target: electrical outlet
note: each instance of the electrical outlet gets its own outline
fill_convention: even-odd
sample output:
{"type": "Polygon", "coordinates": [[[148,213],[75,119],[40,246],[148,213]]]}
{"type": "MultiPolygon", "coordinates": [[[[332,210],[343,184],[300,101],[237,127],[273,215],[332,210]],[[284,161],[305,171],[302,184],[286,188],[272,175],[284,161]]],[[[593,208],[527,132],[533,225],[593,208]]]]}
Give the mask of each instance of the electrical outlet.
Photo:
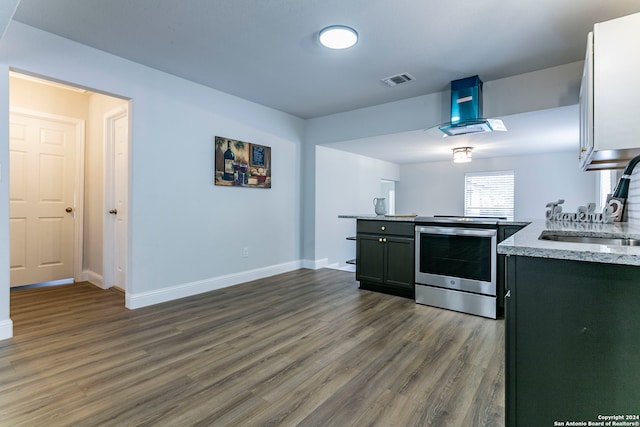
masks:
{"type": "Polygon", "coordinates": [[[243,247],[242,252],[242,257],[246,258],[249,257],[249,248],[247,247],[243,247]]]}

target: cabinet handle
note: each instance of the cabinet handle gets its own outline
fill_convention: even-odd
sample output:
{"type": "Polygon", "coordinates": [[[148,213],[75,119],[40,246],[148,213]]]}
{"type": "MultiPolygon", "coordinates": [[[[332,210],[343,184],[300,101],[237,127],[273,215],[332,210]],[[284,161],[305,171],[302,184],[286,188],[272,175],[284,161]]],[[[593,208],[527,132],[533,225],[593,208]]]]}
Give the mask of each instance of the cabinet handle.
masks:
{"type": "Polygon", "coordinates": [[[387,239],[385,238],[383,238],[383,242],[386,243],[387,241],[387,239]]]}
{"type": "Polygon", "coordinates": [[[381,226],[381,231],[385,231],[386,229],[386,227],[385,226],[381,226]]]}
{"type": "Polygon", "coordinates": [[[508,290],[505,296],[505,298],[510,298],[511,296],[511,290],[508,290]]]}
{"type": "Polygon", "coordinates": [[[383,241],[382,237],[380,237],[379,240],[380,243],[384,242],[383,241]]]}

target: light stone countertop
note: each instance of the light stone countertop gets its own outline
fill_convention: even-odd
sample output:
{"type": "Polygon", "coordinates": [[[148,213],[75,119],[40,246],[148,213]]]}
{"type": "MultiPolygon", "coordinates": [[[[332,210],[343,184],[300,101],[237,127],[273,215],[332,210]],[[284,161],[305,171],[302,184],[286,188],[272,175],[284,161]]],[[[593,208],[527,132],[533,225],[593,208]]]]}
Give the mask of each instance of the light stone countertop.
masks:
{"type": "Polygon", "coordinates": [[[576,243],[542,240],[538,239],[543,231],[554,234],[590,237],[625,238],[640,239],[640,224],[620,223],[606,224],[571,222],[559,222],[542,220],[533,222],[498,245],[498,254],[561,259],[601,263],[635,265],[640,266],[640,246],[625,246],[584,243],[576,243]]]}
{"type": "MultiPolygon", "coordinates": [[[[437,222],[447,222],[444,220],[432,217],[400,215],[396,216],[392,216],[369,214],[345,214],[343,215],[338,215],[338,218],[351,219],[366,220],[389,221],[416,222],[414,223],[428,222],[432,222],[433,220],[437,220],[437,222]]],[[[530,221],[515,221],[501,220],[496,222],[500,225],[519,225],[524,226],[530,223],[530,221]]],[[[455,222],[451,223],[455,225],[455,222]]]]}

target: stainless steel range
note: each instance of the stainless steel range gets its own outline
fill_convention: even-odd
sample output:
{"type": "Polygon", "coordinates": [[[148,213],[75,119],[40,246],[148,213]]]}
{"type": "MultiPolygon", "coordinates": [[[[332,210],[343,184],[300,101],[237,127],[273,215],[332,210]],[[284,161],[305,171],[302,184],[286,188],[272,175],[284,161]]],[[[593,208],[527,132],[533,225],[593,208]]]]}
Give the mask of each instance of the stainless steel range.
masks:
{"type": "Polygon", "coordinates": [[[495,319],[497,315],[497,243],[498,221],[505,218],[485,217],[465,217],[437,216],[425,218],[416,218],[415,237],[416,260],[415,264],[416,302],[419,303],[468,313],[495,319]]]}

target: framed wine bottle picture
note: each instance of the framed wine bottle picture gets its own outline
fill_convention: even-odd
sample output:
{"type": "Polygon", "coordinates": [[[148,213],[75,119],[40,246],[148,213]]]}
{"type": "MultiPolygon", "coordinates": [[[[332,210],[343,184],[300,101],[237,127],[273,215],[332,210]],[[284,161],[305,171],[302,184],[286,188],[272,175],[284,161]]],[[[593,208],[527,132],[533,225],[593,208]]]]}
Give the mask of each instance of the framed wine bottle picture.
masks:
{"type": "Polygon", "coordinates": [[[215,185],[239,187],[271,188],[271,147],[219,136],[215,136],[214,159],[214,181],[215,185]]]}

